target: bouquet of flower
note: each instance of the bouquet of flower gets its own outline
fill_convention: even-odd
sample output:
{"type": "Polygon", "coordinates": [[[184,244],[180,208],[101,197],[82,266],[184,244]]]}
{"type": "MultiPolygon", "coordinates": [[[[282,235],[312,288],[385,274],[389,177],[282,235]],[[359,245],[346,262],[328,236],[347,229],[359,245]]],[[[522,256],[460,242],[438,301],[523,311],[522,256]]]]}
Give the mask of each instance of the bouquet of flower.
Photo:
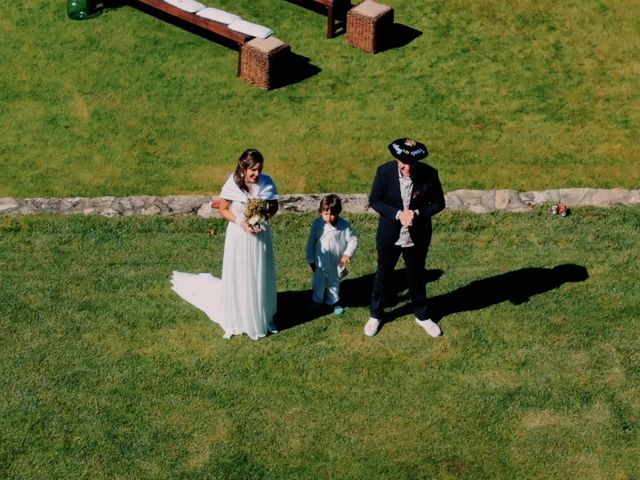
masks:
{"type": "Polygon", "coordinates": [[[258,198],[253,198],[247,203],[244,214],[246,223],[250,226],[254,228],[255,231],[262,231],[266,229],[268,205],[265,200],[258,198]]]}

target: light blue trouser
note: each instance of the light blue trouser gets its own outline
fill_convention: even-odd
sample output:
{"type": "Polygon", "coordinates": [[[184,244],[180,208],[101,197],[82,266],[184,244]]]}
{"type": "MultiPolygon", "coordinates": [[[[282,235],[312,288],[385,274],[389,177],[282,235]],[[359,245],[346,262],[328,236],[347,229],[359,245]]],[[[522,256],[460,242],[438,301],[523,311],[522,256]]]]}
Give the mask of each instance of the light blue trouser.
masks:
{"type": "Polygon", "coordinates": [[[328,305],[335,305],[339,300],[339,282],[340,282],[337,271],[337,267],[328,271],[321,268],[317,268],[312,277],[313,301],[320,304],[325,303],[328,305]]]}

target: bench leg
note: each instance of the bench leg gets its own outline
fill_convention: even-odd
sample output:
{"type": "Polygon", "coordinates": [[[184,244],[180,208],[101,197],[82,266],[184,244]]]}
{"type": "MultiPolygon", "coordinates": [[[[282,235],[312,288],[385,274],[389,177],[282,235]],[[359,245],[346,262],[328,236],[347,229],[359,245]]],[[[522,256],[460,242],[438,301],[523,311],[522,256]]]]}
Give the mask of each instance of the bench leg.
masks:
{"type": "Polygon", "coordinates": [[[329,39],[333,38],[335,33],[334,14],[334,10],[332,4],[331,6],[327,6],[327,32],[326,34],[329,39]]]}
{"type": "Polygon", "coordinates": [[[327,6],[327,38],[334,38],[336,31],[336,21],[340,21],[346,24],[346,15],[348,11],[352,5],[350,0],[339,1],[337,0],[330,6],[327,6]]]}

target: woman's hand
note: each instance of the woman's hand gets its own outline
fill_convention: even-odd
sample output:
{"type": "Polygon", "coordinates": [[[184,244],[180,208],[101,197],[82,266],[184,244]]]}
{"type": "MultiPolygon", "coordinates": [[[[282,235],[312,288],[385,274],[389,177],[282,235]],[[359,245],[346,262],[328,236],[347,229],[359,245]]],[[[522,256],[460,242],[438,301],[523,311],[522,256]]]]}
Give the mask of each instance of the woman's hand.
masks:
{"type": "Polygon", "coordinates": [[[221,216],[229,222],[234,223],[246,232],[252,234],[257,233],[254,228],[249,226],[243,218],[235,216],[230,209],[231,202],[224,199],[220,199],[219,205],[219,209],[221,216]]]}
{"type": "Polygon", "coordinates": [[[248,229],[246,231],[251,234],[256,234],[261,232],[262,231],[260,227],[258,226],[253,226],[247,225],[248,229]]]}
{"type": "Polygon", "coordinates": [[[249,225],[245,220],[239,217],[235,217],[234,223],[247,233],[251,234],[255,234],[259,232],[260,231],[258,227],[249,225]]]}

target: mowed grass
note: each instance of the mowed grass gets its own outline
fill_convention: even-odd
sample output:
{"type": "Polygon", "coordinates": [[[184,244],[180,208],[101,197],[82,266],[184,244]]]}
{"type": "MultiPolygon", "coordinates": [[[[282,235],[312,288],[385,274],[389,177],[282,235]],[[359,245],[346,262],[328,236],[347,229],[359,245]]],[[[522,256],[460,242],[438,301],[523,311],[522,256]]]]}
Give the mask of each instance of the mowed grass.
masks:
{"type": "Polygon", "coordinates": [[[224,226],[221,221],[195,218],[122,218],[41,216],[0,218],[0,472],[0,478],[146,478],[287,479],[348,478],[358,479],[479,478],[635,479],[640,467],[640,368],[639,319],[640,210],[627,208],[603,209],[581,208],[568,218],[552,217],[542,208],[531,213],[478,215],[446,211],[435,218],[435,233],[429,260],[429,296],[439,309],[444,336],[434,340],[419,329],[401,303],[377,337],[366,338],[361,330],[368,316],[366,286],[374,271],[375,215],[349,215],[362,241],[341,289],[348,312],[341,318],[331,315],[306,320],[300,310],[309,295],[310,272],[304,258],[304,241],[312,216],[285,214],[273,218],[282,332],[254,343],[245,336],[224,341],[221,329],[170,291],[171,270],[220,273],[224,226]]]}
{"type": "Polygon", "coordinates": [[[241,152],[248,147],[260,148],[267,160],[266,170],[275,176],[283,193],[336,191],[345,193],[368,192],[374,166],[387,158],[386,144],[397,137],[410,136],[424,141],[431,150],[430,162],[439,170],[446,190],[465,188],[512,188],[523,191],[567,187],[638,188],[640,74],[640,12],[635,1],[590,0],[567,2],[521,0],[510,2],[457,0],[424,2],[388,0],[406,40],[402,46],[372,55],[346,45],[344,34],[328,41],[324,35],[326,17],[290,2],[269,0],[218,0],[215,5],[272,28],[276,36],[290,43],[295,53],[307,58],[318,73],[298,82],[266,93],[235,78],[238,52],[129,6],[114,6],[98,17],[80,22],[67,19],[64,2],[28,0],[6,2],[0,21],[2,44],[0,75],[0,195],[17,197],[216,193],[241,152]]]}

